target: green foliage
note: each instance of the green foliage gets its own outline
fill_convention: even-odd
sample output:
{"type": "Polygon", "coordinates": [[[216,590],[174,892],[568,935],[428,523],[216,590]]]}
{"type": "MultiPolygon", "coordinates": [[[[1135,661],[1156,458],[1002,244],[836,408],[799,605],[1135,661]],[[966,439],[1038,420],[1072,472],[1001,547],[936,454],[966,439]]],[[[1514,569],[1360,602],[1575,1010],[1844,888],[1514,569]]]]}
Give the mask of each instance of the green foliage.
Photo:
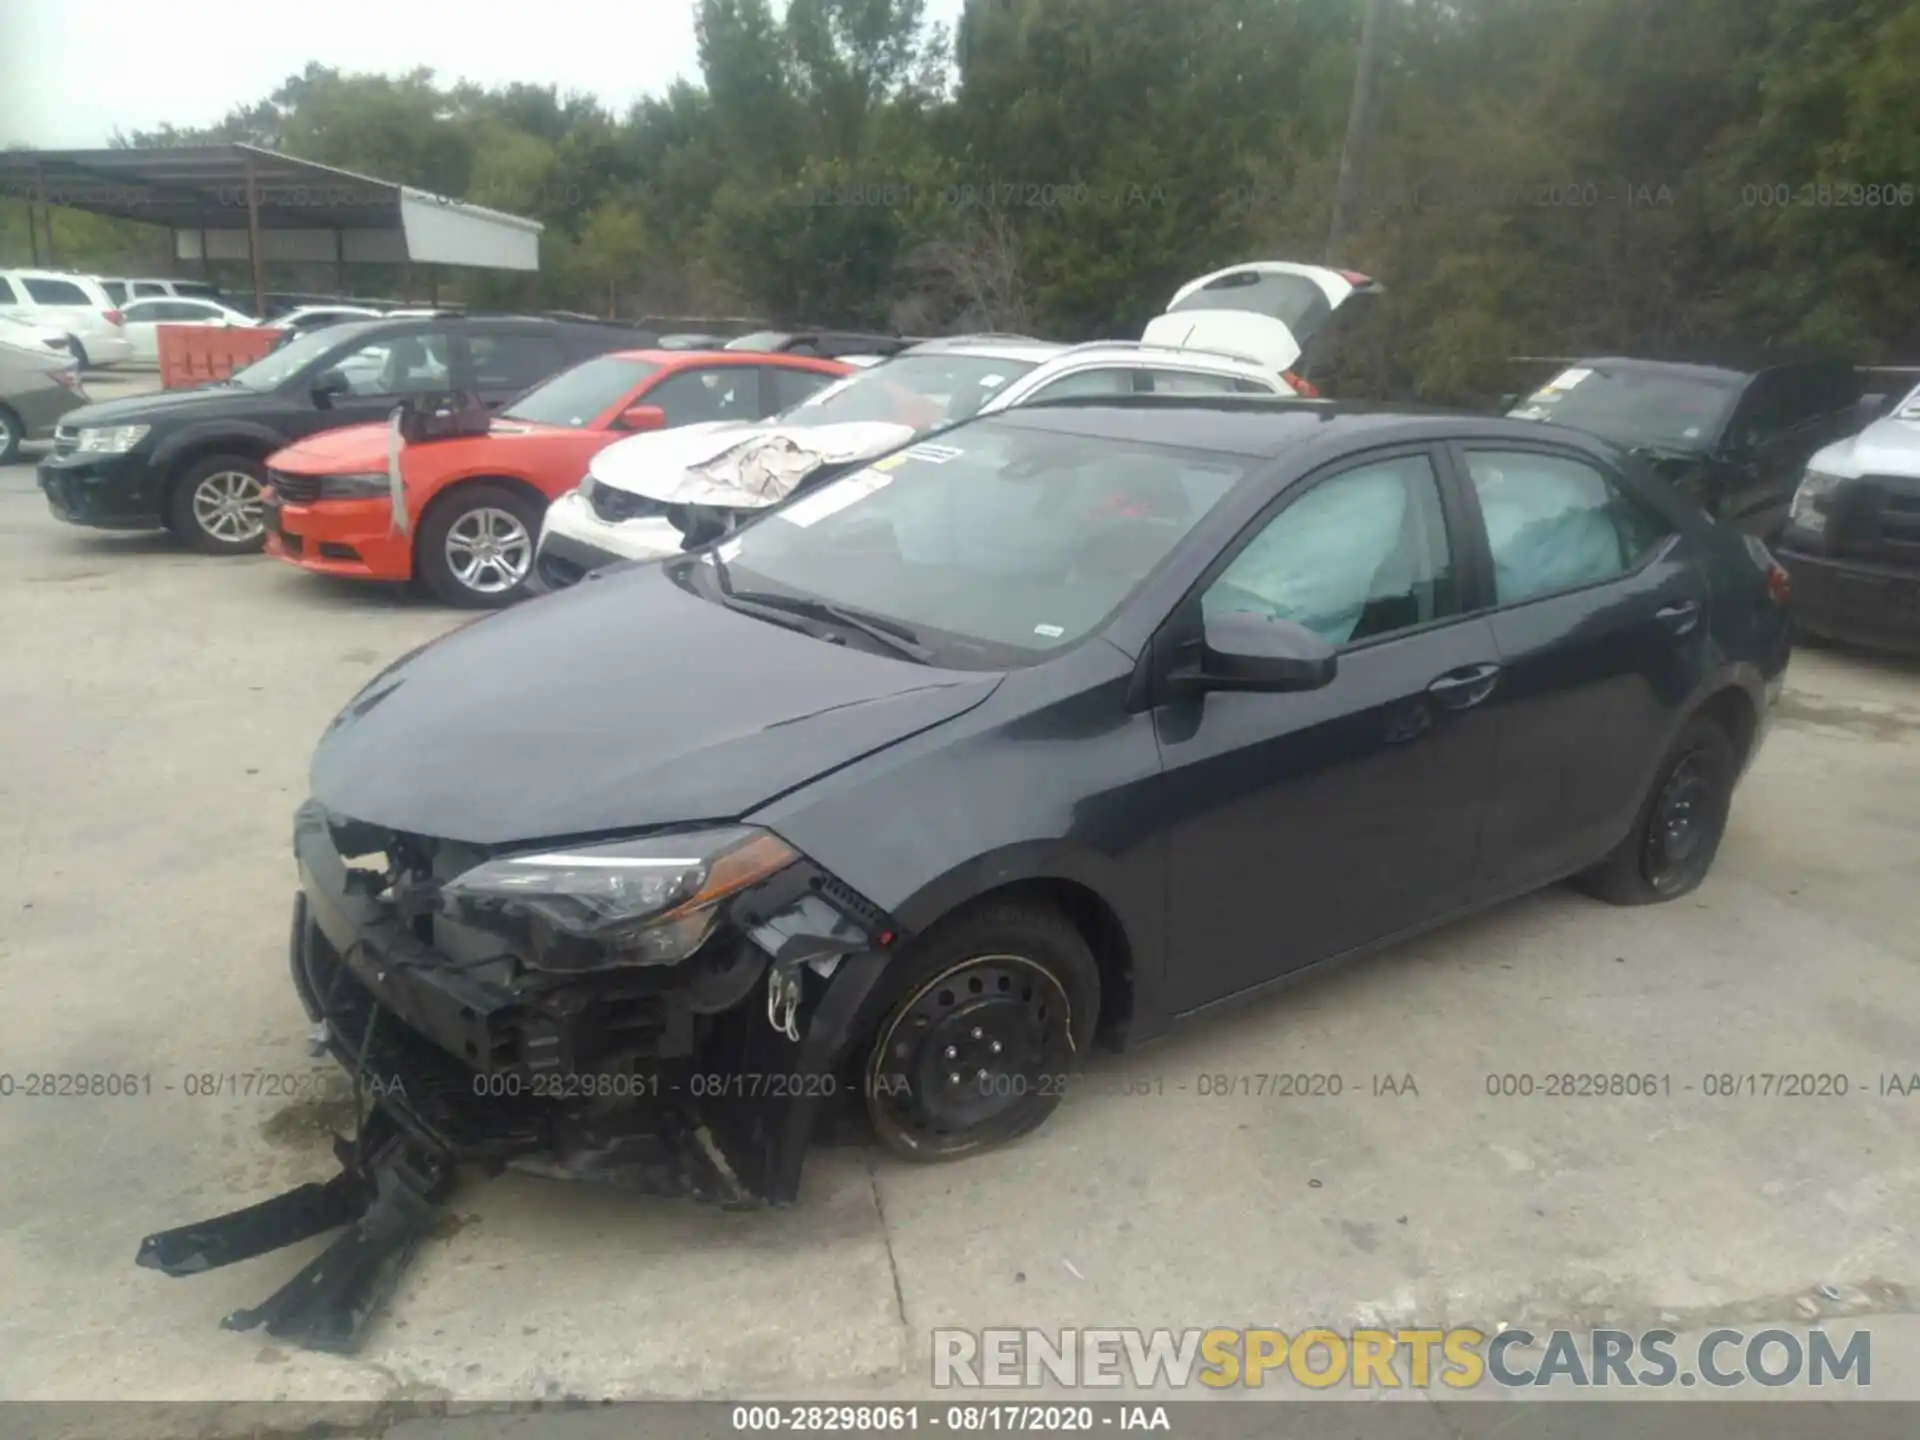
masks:
{"type": "MultiPolygon", "coordinates": [[[[539,218],[546,226],[539,277],[464,274],[442,282],[474,302],[671,313],[742,311],[783,322],[1015,326],[1067,338],[1135,334],[1182,279],[1242,257],[1323,259],[1364,0],[970,0],[952,38],[927,23],[922,0],[696,0],[701,77],[613,116],[592,98],[536,85],[444,86],[426,69],[390,78],[313,66],[204,131],[162,130],[115,143],[171,146],[240,139],[539,218]]],[[[1335,386],[1437,401],[1483,401],[1511,387],[1507,357],[1734,341],[1834,345],[1870,362],[1920,352],[1920,8],[1910,0],[1386,0],[1372,107],[1340,261],[1382,276],[1390,292],[1339,356],[1335,386]]],[[[61,261],[122,270],[164,263],[164,238],[63,210],[55,220],[61,261]]],[[[1,205],[0,255],[26,259],[23,207],[1,205]]]]}

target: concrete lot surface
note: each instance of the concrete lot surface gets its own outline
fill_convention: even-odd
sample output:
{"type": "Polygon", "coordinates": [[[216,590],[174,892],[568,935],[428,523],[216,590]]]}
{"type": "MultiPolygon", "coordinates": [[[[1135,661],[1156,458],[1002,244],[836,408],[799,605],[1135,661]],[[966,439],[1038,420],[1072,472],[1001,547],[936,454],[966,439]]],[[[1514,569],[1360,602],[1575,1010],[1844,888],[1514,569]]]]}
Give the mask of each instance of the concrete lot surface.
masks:
{"type": "Polygon", "coordinates": [[[1542,893],[1097,1066],[1082,1091],[1025,1144],[952,1166],[913,1169],[853,1146],[816,1151],[796,1210],[738,1216],[514,1176],[465,1189],[358,1358],[325,1357],[217,1328],[222,1314],[261,1301],[312,1252],[306,1247],[190,1279],[134,1268],[139,1237],[327,1176],[326,1107],[308,1093],[199,1096],[197,1076],[314,1075],[286,968],[290,822],[312,744],[331,715],[379,666],[463,618],[387,590],[326,583],[266,559],[209,560],[157,536],[107,536],[59,525],[22,464],[0,472],[0,1073],[134,1073],[152,1085],[135,1097],[0,1098],[0,1396],[17,1399],[350,1400],[928,1394],[933,1327],[1495,1325],[1704,1329],[1826,1322],[1873,1329],[1875,1393],[1920,1394],[1920,1098],[1882,1095],[1882,1076],[1920,1074],[1920,669],[1839,649],[1797,654],[1777,724],[1740,796],[1716,874],[1696,896],[1671,906],[1614,910],[1562,889],[1542,893]],[[1672,1093],[1653,1098],[1490,1097],[1488,1074],[1657,1073],[1672,1093]],[[1845,1076],[1846,1096],[1709,1098],[1705,1078],[1787,1072],[1845,1076]],[[1342,1096],[1303,1101],[1253,1093],[1277,1072],[1340,1075],[1342,1096]]]}

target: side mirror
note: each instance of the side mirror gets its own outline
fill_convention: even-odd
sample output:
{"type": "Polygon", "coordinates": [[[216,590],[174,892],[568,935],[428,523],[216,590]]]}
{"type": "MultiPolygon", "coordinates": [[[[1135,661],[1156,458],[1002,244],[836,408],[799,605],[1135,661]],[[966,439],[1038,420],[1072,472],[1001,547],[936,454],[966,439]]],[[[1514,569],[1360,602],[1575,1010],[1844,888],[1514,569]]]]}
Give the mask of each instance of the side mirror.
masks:
{"type": "Polygon", "coordinates": [[[621,413],[617,422],[620,429],[638,432],[652,431],[666,428],[667,418],[662,407],[650,405],[636,405],[628,408],[621,413]]]}
{"type": "Polygon", "coordinates": [[[351,394],[351,384],[344,372],[334,368],[322,372],[313,382],[312,395],[316,403],[325,406],[335,397],[351,394]]]}
{"type": "Polygon", "coordinates": [[[1201,660],[1197,668],[1181,677],[1189,690],[1272,692],[1308,691],[1323,688],[1334,679],[1337,669],[1337,651],[1318,635],[1295,622],[1239,612],[1212,615],[1205,621],[1201,660]]]}
{"type": "Polygon", "coordinates": [[[1502,396],[1499,402],[1499,409],[1503,414],[1511,410],[1518,404],[1520,397],[1517,393],[1507,393],[1502,396]]]}

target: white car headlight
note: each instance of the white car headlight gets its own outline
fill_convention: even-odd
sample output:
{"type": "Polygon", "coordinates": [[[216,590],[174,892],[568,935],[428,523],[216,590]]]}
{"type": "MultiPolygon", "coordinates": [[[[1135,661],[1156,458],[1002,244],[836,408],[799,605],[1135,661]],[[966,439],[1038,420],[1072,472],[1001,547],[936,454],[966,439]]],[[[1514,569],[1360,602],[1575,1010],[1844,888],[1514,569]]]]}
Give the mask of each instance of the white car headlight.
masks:
{"type": "Polygon", "coordinates": [[[1809,468],[1795,492],[1790,507],[1789,524],[1805,532],[1817,534],[1825,530],[1828,519],[1820,503],[1847,477],[1809,468]]]}
{"type": "Polygon", "coordinates": [[[112,427],[84,427],[78,433],[78,451],[85,453],[119,454],[130,450],[148,434],[151,427],[146,424],[112,427]]]}

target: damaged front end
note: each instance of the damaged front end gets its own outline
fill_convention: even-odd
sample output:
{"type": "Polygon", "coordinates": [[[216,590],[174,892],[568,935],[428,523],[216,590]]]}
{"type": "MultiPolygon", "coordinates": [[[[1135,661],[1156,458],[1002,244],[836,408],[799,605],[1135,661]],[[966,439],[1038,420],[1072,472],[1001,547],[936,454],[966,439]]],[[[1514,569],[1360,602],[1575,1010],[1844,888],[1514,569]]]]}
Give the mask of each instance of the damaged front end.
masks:
{"type": "Polygon", "coordinates": [[[290,945],[294,983],[315,1026],[314,1041],[348,1069],[367,1107],[357,1137],[338,1142],[341,1176],[228,1215],[147,1238],[138,1263],[176,1276],[225,1265],[348,1223],[353,1228],[269,1302],[224,1321],[324,1349],[353,1349],[464,1165],[495,1173],[507,1166],[742,1208],[795,1201],[808,1140],[854,1085],[838,1071],[896,933],[890,918],[766,830],[740,825],[710,826],[533,850],[499,850],[401,833],[332,815],[308,801],[295,820],[299,883],[290,945]]]}

